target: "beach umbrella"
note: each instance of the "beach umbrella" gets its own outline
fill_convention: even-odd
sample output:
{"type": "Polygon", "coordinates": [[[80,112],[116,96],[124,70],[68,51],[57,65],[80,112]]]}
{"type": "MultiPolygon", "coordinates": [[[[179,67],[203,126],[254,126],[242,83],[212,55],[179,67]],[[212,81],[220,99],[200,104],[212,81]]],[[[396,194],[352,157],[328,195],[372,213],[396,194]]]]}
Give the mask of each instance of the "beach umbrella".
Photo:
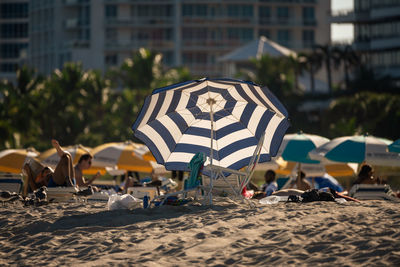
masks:
{"type": "Polygon", "coordinates": [[[388,151],[391,152],[400,153],[400,139],[398,139],[392,143],[388,146],[388,151]]]}
{"type": "Polygon", "coordinates": [[[315,164],[307,163],[301,163],[299,167],[300,163],[287,161],[278,167],[275,171],[277,174],[286,175],[293,175],[300,169],[308,176],[321,176],[327,173],[332,176],[350,176],[354,175],[357,171],[358,164],[336,163],[330,163],[326,164],[322,163],[313,163],[315,164]]]}
{"type": "Polygon", "coordinates": [[[7,149],[0,152],[0,171],[3,172],[17,173],[21,173],[24,163],[28,161],[27,160],[37,157],[39,154],[36,150],[32,148],[27,148],[29,149],[7,149]]]}
{"type": "Polygon", "coordinates": [[[203,152],[207,157],[205,165],[214,165],[237,170],[248,165],[261,138],[265,136],[261,151],[260,162],[267,161],[276,154],[284,134],[289,126],[287,111],[279,101],[266,87],[262,88],[251,82],[229,79],[212,79],[205,78],[172,85],[154,90],[146,99],[140,113],[132,127],[134,134],[146,144],[159,164],[165,165],[167,170],[179,170],[188,171],[188,165],[190,161],[197,152],[203,152]]]}
{"type": "Polygon", "coordinates": [[[388,152],[387,149],[388,145],[392,143],[392,141],[387,139],[366,135],[357,135],[353,136],[345,136],[336,138],[325,144],[309,152],[310,159],[321,160],[327,159],[332,161],[341,162],[362,163],[366,163],[374,165],[387,166],[400,166],[400,156],[398,153],[388,152]]]}
{"type": "Polygon", "coordinates": [[[104,144],[93,148],[92,153],[93,157],[93,161],[92,165],[95,167],[116,167],[121,170],[134,171],[150,173],[155,169],[160,168],[164,168],[154,162],[148,161],[135,155],[135,150],[139,149],[144,144],[139,144],[129,141],[124,142],[113,142],[104,144]]]}
{"type": "Polygon", "coordinates": [[[319,161],[311,159],[308,155],[308,152],[328,142],[329,139],[321,136],[299,132],[294,134],[288,134],[284,136],[283,140],[278,152],[278,156],[281,156],[284,160],[289,161],[303,163],[319,163],[319,161]]]}

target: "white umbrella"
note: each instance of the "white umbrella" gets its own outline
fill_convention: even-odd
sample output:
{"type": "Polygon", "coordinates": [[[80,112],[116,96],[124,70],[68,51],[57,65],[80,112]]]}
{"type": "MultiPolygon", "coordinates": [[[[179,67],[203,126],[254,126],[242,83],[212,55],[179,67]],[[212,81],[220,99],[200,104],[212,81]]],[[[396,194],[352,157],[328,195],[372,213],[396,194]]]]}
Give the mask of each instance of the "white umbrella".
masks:
{"type": "Polygon", "coordinates": [[[356,135],[354,136],[350,136],[338,137],[323,145],[309,152],[310,158],[317,160],[322,160],[326,159],[337,162],[366,163],[383,166],[400,166],[400,155],[397,153],[387,152],[387,146],[393,142],[391,140],[365,135],[356,135]]]}

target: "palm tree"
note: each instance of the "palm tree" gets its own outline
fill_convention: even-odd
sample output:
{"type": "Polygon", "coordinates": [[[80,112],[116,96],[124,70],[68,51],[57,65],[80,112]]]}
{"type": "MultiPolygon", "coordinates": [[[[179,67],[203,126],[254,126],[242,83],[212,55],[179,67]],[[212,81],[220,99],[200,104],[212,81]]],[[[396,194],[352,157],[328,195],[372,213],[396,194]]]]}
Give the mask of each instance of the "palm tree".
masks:
{"type": "Polygon", "coordinates": [[[312,53],[299,53],[298,57],[304,67],[309,73],[311,89],[312,94],[316,93],[315,92],[315,74],[322,66],[322,56],[319,52],[315,51],[312,53]]]}
{"type": "Polygon", "coordinates": [[[333,60],[332,51],[332,50],[331,46],[327,45],[317,45],[314,51],[318,51],[321,52],[322,57],[325,64],[326,69],[327,73],[327,78],[329,94],[333,93],[332,92],[332,71],[331,64],[333,60]]]}
{"type": "Polygon", "coordinates": [[[355,66],[359,66],[360,64],[360,58],[358,54],[353,50],[351,45],[345,45],[347,46],[334,47],[333,49],[333,53],[335,60],[336,63],[343,64],[344,70],[345,82],[345,86],[347,90],[349,89],[350,85],[350,72],[355,66]]]}

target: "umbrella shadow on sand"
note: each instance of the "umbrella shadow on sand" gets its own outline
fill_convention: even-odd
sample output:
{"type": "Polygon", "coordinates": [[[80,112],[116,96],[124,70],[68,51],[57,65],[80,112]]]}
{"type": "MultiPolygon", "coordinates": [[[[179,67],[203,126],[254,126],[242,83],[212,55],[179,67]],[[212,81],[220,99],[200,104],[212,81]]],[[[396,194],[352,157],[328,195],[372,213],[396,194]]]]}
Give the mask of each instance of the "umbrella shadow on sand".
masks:
{"type": "MultiPolygon", "coordinates": [[[[62,216],[53,222],[46,221],[45,219],[37,221],[22,227],[18,227],[17,233],[25,232],[30,235],[35,235],[44,232],[50,232],[54,235],[62,235],[70,232],[74,230],[89,232],[98,232],[121,227],[132,230],[139,229],[138,223],[145,222],[153,222],[147,226],[150,230],[153,226],[164,225],[161,227],[171,227],[167,223],[165,226],[165,220],[177,218],[183,216],[196,214],[206,220],[208,216],[212,216],[210,212],[220,216],[228,216],[224,219],[243,218],[252,214],[254,211],[245,206],[233,214],[224,211],[230,209],[238,209],[237,205],[233,203],[222,205],[217,203],[212,206],[197,206],[193,205],[177,206],[164,206],[151,209],[145,209],[139,208],[132,210],[125,210],[103,211],[87,214],[74,214],[62,216]]],[[[174,224],[181,220],[173,220],[169,223],[174,224]]],[[[188,227],[192,227],[190,224],[188,227]]]]}

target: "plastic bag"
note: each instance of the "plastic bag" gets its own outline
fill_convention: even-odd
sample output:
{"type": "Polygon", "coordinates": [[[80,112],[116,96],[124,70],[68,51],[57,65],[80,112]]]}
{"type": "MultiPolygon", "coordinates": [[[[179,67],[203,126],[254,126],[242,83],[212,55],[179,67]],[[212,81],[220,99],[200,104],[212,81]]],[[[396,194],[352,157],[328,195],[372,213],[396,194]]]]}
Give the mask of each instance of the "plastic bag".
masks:
{"type": "Polygon", "coordinates": [[[110,194],[107,204],[108,210],[127,209],[132,209],[136,208],[141,207],[142,201],[128,194],[120,195],[116,194],[112,194],[111,196],[110,194]]]}
{"type": "Polygon", "coordinates": [[[282,196],[273,195],[266,197],[259,200],[259,203],[262,204],[276,204],[280,202],[281,201],[286,201],[288,200],[288,196],[282,196]]]}

